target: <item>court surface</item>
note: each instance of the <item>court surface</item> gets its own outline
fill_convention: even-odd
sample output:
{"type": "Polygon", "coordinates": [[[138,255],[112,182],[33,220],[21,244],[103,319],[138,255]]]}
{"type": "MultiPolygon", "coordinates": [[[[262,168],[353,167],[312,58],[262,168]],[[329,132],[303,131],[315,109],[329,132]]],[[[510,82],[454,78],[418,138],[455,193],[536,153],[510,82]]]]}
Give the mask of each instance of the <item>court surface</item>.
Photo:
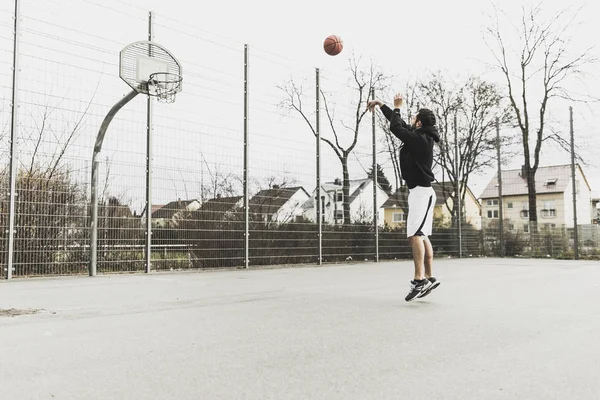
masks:
{"type": "Polygon", "coordinates": [[[436,260],[437,275],[443,284],[428,297],[408,304],[404,301],[413,267],[408,261],[272,269],[55,278],[0,281],[0,389],[0,399],[330,399],[599,399],[600,395],[600,262],[512,259],[436,260]]]}

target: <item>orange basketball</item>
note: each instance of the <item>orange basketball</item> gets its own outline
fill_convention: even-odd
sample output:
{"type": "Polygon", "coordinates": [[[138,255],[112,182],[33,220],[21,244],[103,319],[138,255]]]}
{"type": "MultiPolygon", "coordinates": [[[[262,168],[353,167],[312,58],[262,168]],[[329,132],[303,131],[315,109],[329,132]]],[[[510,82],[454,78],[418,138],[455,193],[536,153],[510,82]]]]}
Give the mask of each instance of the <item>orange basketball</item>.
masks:
{"type": "Polygon", "coordinates": [[[343,42],[341,38],[339,36],[335,35],[329,35],[325,40],[323,46],[325,51],[328,55],[335,56],[341,53],[341,52],[343,48],[343,42]]]}

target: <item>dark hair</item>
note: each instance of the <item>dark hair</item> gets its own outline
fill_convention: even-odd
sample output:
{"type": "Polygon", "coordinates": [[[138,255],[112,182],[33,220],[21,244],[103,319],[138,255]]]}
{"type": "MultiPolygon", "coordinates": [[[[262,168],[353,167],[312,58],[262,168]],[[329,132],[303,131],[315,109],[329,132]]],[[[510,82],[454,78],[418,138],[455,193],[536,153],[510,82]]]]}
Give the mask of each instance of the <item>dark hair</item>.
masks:
{"type": "Polygon", "coordinates": [[[416,118],[416,120],[421,122],[421,126],[424,127],[435,126],[436,124],[436,119],[435,115],[431,110],[424,108],[423,108],[418,111],[416,118]]]}

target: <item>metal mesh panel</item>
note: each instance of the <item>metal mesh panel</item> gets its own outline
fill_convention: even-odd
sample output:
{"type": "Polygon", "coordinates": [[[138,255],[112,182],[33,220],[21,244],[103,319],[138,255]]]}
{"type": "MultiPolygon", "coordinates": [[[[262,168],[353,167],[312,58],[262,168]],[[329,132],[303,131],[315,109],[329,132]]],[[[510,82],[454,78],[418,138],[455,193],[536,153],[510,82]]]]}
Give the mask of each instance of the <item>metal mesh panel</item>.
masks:
{"type": "MultiPolygon", "coordinates": [[[[152,204],[146,209],[147,101],[142,95],[126,104],[110,125],[99,161],[98,271],[102,273],[145,271],[146,221],[152,218],[151,270],[170,270],[353,261],[410,259],[413,253],[406,239],[407,185],[399,170],[399,140],[389,132],[389,125],[377,110],[374,132],[370,113],[363,114],[369,93],[367,56],[359,64],[336,63],[351,54],[347,51],[323,64],[317,92],[315,67],[282,50],[273,52],[251,43],[248,60],[244,60],[244,36],[233,40],[186,23],[179,16],[160,14],[153,26],[161,42],[181,58],[181,65],[164,47],[143,40],[126,47],[132,38],[147,38],[147,11],[112,0],[108,7],[89,1],[59,0],[49,3],[23,2],[21,32],[16,217],[14,266],[15,276],[87,273],[90,250],[90,161],[95,138],[107,111],[130,90],[117,76],[117,70],[130,87],[147,94],[147,84],[137,82],[138,57],[152,56],[167,63],[169,72],[181,73],[184,64],[186,89],[174,104],[154,106],[152,127],[152,204]],[[317,166],[316,126],[317,100],[320,114],[320,170],[317,166]],[[321,236],[317,216],[317,204],[322,205],[321,236]],[[107,29],[106,20],[122,28],[118,31],[107,29]],[[317,200],[317,176],[321,183],[321,198],[317,200]]],[[[442,140],[435,148],[435,190],[433,247],[436,257],[519,256],[567,258],[599,256],[597,169],[594,152],[599,142],[592,134],[597,114],[578,106],[573,110],[575,163],[572,170],[568,103],[556,101],[552,105],[540,162],[531,181],[523,169],[522,136],[509,119],[502,119],[496,132],[493,118],[500,112],[493,101],[490,113],[477,117],[486,124],[473,136],[473,95],[496,89],[504,97],[503,84],[474,76],[453,78],[445,71],[425,77],[403,77],[401,82],[382,80],[375,95],[390,105],[396,90],[406,95],[401,115],[408,123],[422,106],[435,111],[442,140]],[[529,199],[527,189],[533,183],[537,190],[535,203],[529,199]],[[425,88],[441,88],[446,96],[432,96],[425,88]],[[481,142],[485,147],[475,152],[472,145],[481,142]]],[[[10,133],[12,10],[0,8],[0,79],[0,256],[5,264],[8,212],[8,138],[10,133]]],[[[393,67],[383,65],[383,75],[393,67]]]]}

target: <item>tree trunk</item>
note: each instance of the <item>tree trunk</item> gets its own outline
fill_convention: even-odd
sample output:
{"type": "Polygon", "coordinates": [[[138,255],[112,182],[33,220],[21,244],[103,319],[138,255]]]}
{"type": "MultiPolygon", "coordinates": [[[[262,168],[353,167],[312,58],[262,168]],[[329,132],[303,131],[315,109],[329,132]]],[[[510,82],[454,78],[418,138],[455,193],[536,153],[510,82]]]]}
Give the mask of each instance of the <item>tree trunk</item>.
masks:
{"type": "Polygon", "coordinates": [[[343,207],[344,225],[350,225],[351,221],[350,214],[350,204],[349,200],[350,195],[349,191],[350,191],[349,175],[348,166],[348,155],[344,154],[341,158],[342,167],[343,171],[343,185],[342,189],[343,193],[343,207]]]}
{"type": "Polygon", "coordinates": [[[529,204],[529,225],[531,249],[532,251],[538,247],[536,242],[538,230],[537,198],[537,195],[535,183],[535,171],[526,164],[527,172],[528,198],[529,204]]]}

